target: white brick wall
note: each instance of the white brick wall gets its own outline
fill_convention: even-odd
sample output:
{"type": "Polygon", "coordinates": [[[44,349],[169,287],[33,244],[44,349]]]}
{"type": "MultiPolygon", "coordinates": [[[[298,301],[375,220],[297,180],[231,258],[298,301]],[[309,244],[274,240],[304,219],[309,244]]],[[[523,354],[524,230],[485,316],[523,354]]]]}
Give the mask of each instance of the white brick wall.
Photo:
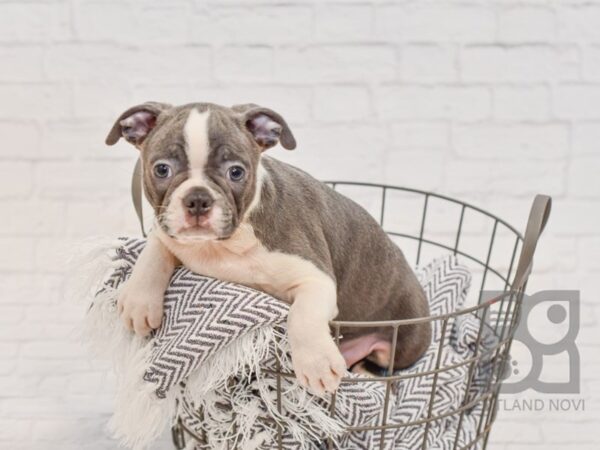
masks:
{"type": "Polygon", "coordinates": [[[136,155],[126,144],[107,149],[102,142],[116,115],[131,104],[152,99],[177,103],[206,100],[228,104],[252,101],[275,108],[288,118],[297,136],[300,148],[291,154],[277,148],[272,152],[324,178],[383,181],[455,195],[486,207],[522,229],[533,193],[544,192],[554,195],[556,207],[541,246],[531,290],[551,288],[582,289],[582,396],[586,401],[586,413],[501,412],[489,448],[500,450],[598,448],[600,342],[597,285],[600,267],[600,2],[591,0],[458,0],[406,2],[385,0],[264,0],[255,5],[243,0],[108,1],[66,0],[0,0],[0,206],[3,212],[0,233],[0,449],[98,449],[115,447],[103,428],[111,409],[112,379],[104,363],[88,361],[73,330],[83,315],[83,306],[64,302],[65,269],[62,256],[73,242],[86,236],[137,233],[136,221],[128,199],[129,173],[136,155]]]}

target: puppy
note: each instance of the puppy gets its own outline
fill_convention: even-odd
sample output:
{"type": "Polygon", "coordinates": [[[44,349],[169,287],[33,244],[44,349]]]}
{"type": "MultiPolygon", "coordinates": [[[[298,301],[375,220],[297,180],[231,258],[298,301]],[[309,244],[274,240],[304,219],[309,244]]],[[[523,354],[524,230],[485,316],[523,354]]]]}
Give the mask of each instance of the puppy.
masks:
{"type": "Polygon", "coordinates": [[[365,358],[385,368],[393,357],[395,368],[408,367],[421,356],[430,343],[430,328],[428,323],[399,327],[396,355],[391,355],[392,329],[361,328],[345,332],[339,350],[333,339],[328,322],[335,318],[346,321],[367,321],[417,318],[428,315],[428,305],[423,291],[402,253],[376,222],[363,208],[297,168],[263,155],[264,151],[279,143],[289,151],[296,147],[295,139],[285,120],[273,110],[251,104],[228,107],[205,103],[176,106],[151,102],[132,107],[118,117],[105,142],[112,146],[122,137],[139,149],[142,162],[144,191],[155,212],[155,225],[129,279],[118,298],[118,308],[125,325],[141,336],[160,326],[163,313],[163,296],[175,267],[180,264],[194,272],[258,289],[289,303],[288,332],[294,370],[299,382],[319,394],[336,390],[347,368],[365,358]]]}

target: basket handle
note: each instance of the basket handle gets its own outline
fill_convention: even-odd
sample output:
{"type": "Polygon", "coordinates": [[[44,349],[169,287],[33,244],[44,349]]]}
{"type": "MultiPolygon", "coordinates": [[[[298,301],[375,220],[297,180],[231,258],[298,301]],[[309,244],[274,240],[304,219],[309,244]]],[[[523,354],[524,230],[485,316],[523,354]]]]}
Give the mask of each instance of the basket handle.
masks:
{"type": "Polygon", "coordinates": [[[533,258],[538,240],[546,225],[550,214],[552,201],[550,196],[539,194],[534,199],[530,212],[517,268],[515,276],[513,280],[512,287],[512,291],[522,291],[532,270],[533,258]]]}
{"type": "Polygon", "coordinates": [[[132,176],[131,185],[131,196],[132,200],[141,229],[143,237],[147,237],[144,226],[143,216],[142,195],[143,188],[142,179],[142,169],[141,158],[138,158],[135,165],[132,176]]]}

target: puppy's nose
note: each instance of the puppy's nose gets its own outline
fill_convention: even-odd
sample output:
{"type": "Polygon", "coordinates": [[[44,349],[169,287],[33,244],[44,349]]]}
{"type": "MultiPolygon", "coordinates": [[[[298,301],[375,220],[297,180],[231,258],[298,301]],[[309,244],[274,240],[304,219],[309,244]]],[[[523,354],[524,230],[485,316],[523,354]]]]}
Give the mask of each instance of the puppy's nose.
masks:
{"type": "Polygon", "coordinates": [[[214,200],[210,194],[207,190],[202,188],[198,188],[190,191],[185,195],[182,201],[185,208],[190,215],[198,217],[207,213],[211,208],[214,202],[214,200]]]}

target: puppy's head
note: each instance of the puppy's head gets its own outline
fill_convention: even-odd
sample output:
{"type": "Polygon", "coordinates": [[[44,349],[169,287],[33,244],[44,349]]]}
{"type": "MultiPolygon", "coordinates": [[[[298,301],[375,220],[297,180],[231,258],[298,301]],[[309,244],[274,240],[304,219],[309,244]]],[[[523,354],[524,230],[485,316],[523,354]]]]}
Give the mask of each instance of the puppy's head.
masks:
{"type": "Polygon", "coordinates": [[[129,108],[116,121],[105,140],[108,145],[113,145],[122,137],[140,150],[143,166],[145,194],[155,211],[159,224],[168,235],[178,240],[203,239],[225,239],[231,236],[248,212],[258,200],[261,171],[259,163],[261,152],[280,142],[285,149],[295,149],[295,140],[285,120],[275,111],[252,104],[235,106],[230,108],[203,103],[174,107],[166,104],[149,102],[129,108]]]}

